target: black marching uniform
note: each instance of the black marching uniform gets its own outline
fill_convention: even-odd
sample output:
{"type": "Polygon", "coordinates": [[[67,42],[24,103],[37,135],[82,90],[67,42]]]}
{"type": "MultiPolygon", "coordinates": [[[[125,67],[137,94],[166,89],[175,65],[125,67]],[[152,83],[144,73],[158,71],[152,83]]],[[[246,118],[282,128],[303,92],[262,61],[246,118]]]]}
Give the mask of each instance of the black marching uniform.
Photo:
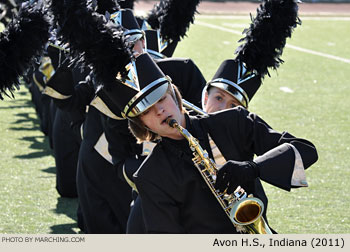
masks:
{"type": "MultiPolygon", "coordinates": [[[[77,192],[76,179],[78,156],[80,147],[81,139],[79,128],[85,118],[85,107],[82,106],[78,109],[70,111],[66,111],[56,107],[55,117],[52,131],[53,145],[56,167],[56,188],[59,194],[63,197],[78,197],[77,192]],[[78,127],[78,130],[75,128],[78,127]]],[[[80,73],[80,69],[72,69],[74,84],[84,79],[84,73],[80,73]]],[[[54,109],[55,105],[51,107],[54,109]]],[[[67,83],[68,85],[73,83],[67,83]]]]}
{"type": "MultiPolygon", "coordinates": [[[[196,168],[192,163],[192,152],[186,139],[177,141],[164,137],[148,157],[134,176],[134,179],[142,201],[142,209],[147,233],[236,233],[236,230],[211,192],[196,168]]],[[[260,155],[260,179],[285,190],[290,190],[295,158],[294,152],[291,145],[297,149],[301,156],[305,169],[317,160],[316,150],[312,143],[302,139],[298,139],[286,132],[279,133],[270,128],[262,119],[241,107],[232,109],[207,116],[200,119],[185,115],[186,119],[186,128],[192,135],[198,139],[202,147],[210,152],[207,134],[211,136],[226,160],[246,161],[253,160],[254,154],[260,155]],[[263,154],[278,146],[282,147],[285,142],[291,144],[268,154],[263,154]]],[[[255,186],[246,186],[245,190],[262,200],[265,206],[264,214],[266,218],[267,199],[259,179],[255,179],[255,186]]]]}
{"type": "Polygon", "coordinates": [[[50,122],[49,134],[52,140],[52,145],[55,159],[56,169],[56,188],[59,194],[63,197],[77,197],[76,178],[77,162],[81,138],[78,137],[73,127],[76,122],[83,122],[86,108],[81,108],[77,110],[69,111],[64,111],[55,105],[61,106],[69,96],[63,95],[74,89],[74,85],[85,78],[87,71],[83,71],[79,68],[68,68],[67,65],[69,61],[66,57],[65,51],[69,50],[54,44],[48,44],[47,51],[51,60],[52,66],[55,72],[49,79],[42,95],[48,99],[47,113],[46,118],[50,122]]]}
{"type": "MultiPolygon", "coordinates": [[[[98,140],[105,130],[105,125],[106,117],[93,106],[89,106],[83,126],[83,139],[80,146],[76,178],[79,202],[79,205],[82,213],[84,226],[80,225],[85,233],[125,233],[127,220],[129,212],[129,207],[131,200],[130,188],[127,183],[119,178],[117,173],[112,164],[99,154],[94,147],[98,140]]],[[[60,105],[60,108],[71,111],[89,105],[95,94],[95,88],[90,76],[85,81],[81,82],[75,87],[74,94],[60,105]]]]}
{"type": "MultiPolygon", "coordinates": [[[[53,108],[53,104],[51,97],[43,93],[47,83],[51,77],[50,74],[54,72],[55,66],[51,60],[45,63],[45,66],[51,69],[52,72],[48,72],[47,76],[39,69],[42,69],[44,62],[41,62],[41,65],[36,68],[33,73],[32,78],[32,83],[29,89],[32,95],[32,100],[35,106],[35,108],[40,120],[40,126],[41,130],[49,139],[49,145],[52,150],[53,148],[53,127],[55,115],[55,108],[53,108]]],[[[46,55],[42,60],[46,57],[47,59],[51,57],[46,55]]]]}
{"type": "Polygon", "coordinates": [[[104,131],[105,117],[96,109],[90,106],[84,123],[83,138],[79,154],[77,181],[79,200],[86,227],[85,233],[125,233],[131,199],[130,188],[127,183],[119,178],[117,173],[112,164],[105,160],[94,148],[97,141],[104,131]]]}
{"type": "Polygon", "coordinates": [[[29,87],[29,90],[32,96],[32,101],[35,107],[36,112],[40,120],[40,128],[42,132],[46,135],[48,135],[48,123],[47,118],[45,121],[45,117],[43,111],[43,109],[44,111],[42,97],[43,99],[42,91],[45,86],[44,77],[43,72],[42,74],[39,70],[37,66],[33,73],[31,79],[32,81],[29,87]]]}

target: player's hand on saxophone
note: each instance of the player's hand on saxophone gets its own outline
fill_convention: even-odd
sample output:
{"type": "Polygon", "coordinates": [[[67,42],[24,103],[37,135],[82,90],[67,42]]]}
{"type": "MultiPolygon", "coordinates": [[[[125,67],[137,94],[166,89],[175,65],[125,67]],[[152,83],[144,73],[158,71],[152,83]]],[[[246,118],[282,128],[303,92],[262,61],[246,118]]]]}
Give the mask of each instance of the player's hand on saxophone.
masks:
{"type": "Polygon", "coordinates": [[[227,193],[230,194],[234,192],[237,187],[244,184],[248,184],[258,177],[259,177],[259,169],[256,163],[252,161],[234,161],[230,160],[225,163],[218,171],[216,175],[216,179],[215,188],[222,192],[227,188],[227,193]]]}

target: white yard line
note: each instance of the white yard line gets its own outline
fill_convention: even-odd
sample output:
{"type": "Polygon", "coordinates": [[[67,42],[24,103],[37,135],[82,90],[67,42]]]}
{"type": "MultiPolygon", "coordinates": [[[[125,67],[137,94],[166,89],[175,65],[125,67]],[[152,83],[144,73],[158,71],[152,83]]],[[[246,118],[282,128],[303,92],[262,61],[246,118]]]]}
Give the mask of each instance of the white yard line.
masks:
{"type": "MultiPolygon", "coordinates": [[[[250,16],[248,15],[197,15],[196,18],[199,19],[224,19],[229,20],[246,19],[250,19],[250,16]]],[[[303,16],[299,16],[301,20],[308,20],[327,21],[350,21],[350,17],[329,17],[321,16],[317,17],[303,16]]]]}
{"type": "MultiPolygon", "coordinates": [[[[331,59],[339,61],[350,64],[350,59],[348,59],[332,55],[303,48],[287,44],[286,43],[286,47],[299,51],[306,53],[315,55],[331,59]]],[[[242,32],[240,31],[235,30],[219,26],[211,24],[196,20],[195,23],[195,24],[207,27],[214,29],[223,31],[234,34],[238,35],[242,35],[242,32]]]]}
{"type": "Polygon", "coordinates": [[[350,59],[343,58],[336,56],[320,52],[299,47],[288,44],[286,44],[286,47],[299,51],[315,55],[320,56],[331,59],[339,61],[350,64],[350,59]]]}
{"type": "Polygon", "coordinates": [[[196,19],[195,24],[208,27],[211,28],[216,29],[227,32],[232,33],[238,35],[242,35],[242,31],[239,31],[223,27],[207,23],[199,21],[197,21],[196,19]]]}

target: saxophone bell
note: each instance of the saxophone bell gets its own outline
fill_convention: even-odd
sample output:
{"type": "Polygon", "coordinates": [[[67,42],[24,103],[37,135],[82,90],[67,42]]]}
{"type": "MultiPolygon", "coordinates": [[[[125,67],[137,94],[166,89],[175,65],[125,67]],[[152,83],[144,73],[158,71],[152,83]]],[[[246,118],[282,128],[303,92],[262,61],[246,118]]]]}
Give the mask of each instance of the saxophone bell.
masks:
{"type": "Polygon", "coordinates": [[[253,234],[273,234],[263,217],[262,214],[264,210],[264,205],[262,201],[255,197],[249,196],[247,197],[236,201],[231,209],[230,214],[230,218],[233,223],[240,227],[244,228],[244,231],[253,234]]]}

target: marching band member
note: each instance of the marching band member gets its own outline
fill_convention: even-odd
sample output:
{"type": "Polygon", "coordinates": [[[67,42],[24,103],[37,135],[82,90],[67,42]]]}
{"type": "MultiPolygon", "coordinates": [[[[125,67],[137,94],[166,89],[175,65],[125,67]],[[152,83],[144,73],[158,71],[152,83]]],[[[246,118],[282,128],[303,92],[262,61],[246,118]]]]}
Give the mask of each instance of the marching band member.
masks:
{"type": "Polygon", "coordinates": [[[55,71],[53,75],[46,84],[43,94],[53,100],[54,116],[52,131],[52,141],[56,167],[56,188],[58,193],[63,197],[77,197],[76,176],[78,157],[81,141],[80,130],[76,131],[84,120],[86,108],[82,106],[78,109],[66,109],[66,105],[69,101],[70,94],[74,92],[74,86],[85,79],[88,71],[81,71],[80,67],[69,69],[65,66],[69,63],[69,52],[68,48],[61,47],[56,41],[57,44],[49,44],[48,48],[51,52],[51,56],[54,66],[55,71]]]}
{"type": "MultiPolygon", "coordinates": [[[[199,107],[201,96],[198,90],[202,90],[206,82],[201,72],[191,59],[175,58],[166,58],[172,56],[178,42],[183,37],[184,37],[190,23],[193,22],[194,14],[199,1],[188,1],[168,0],[157,3],[146,19],[136,18],[145,35],[135,42],[134,50],[141,54],[145,50],[151,53],[156,60],[157,65],[169,76],[178,87],[186,99],[199,107]],[[181,12],[181,20],[178,19],[181,12]],[[148,20],[152,25],[148,24],[148,20]]],[[[152,149],[153,143],[147,143],[139,144],[131,134],[125,122],[108,118],[107,128],[110,129],[105,131],[109,149],[115,164],[118,170],[123,172],[125,178],[133,187],[133,173],[137,170],[144,159],[152,149]]],[[[127,226],[127,233],[144,233],[142,216],[139,199],[135,190],[133,190],[133,202],[127,226]]],[[[125,9],[111,15],[111,17],[116,23],[122,25],[120,16],[127,14],[131,17],[132,13],[130,9],[125,9]]]]}
{"type": "MultiPolygon", "coordinates": [[[[73,88],[68,85],[70,81],[57,82],[53,89],[60,90],[64,94],[65,99],[61,101],[62,108],[69,109],[73,109],[88,108],[82,128],[82,140],[79,152],[77,172],[77,186],[79,205],[81,213],[81,219],[78,218],[78,226],[86,233],[125,233],[131,199],[130,189],[126,182],[120,179],[114,167],[95,147],[105,130],[106,116],[99,111],[90,101],[93,101],[98,84],[95,78],[95,74],[91,73],[88,77],[73,88]]],[[[70,49],[76,52],[83,46],[89,45],[90,41],[86,38],[91,38],[94,44],[93,34],[100,37],[103,32],[94,28],[105,21],[104,17],[96,12],[93,6],[87,6],[87,1],[70,1],[66,7],[62,1],[52,1],[52,8],[55,18],[61,29],[61,32],[65,35],[69,34],[70,39],[63,37],[70,45],[70,49]],[[85,22],[82,27],[77,28],[81,21],[85,22]],[[62,10],[69,11],[66,17],[62,10]],[[63,25],[66,20],[67,26],[63,25]],[[93,18],[96,14],[96,20],[93,18]]],[[[119,6],[113,1],[100,0],[96,9],[104,14],[106,11],[113,12],[119,9],[119,6]]],[[[70,69],[67,65],[62,65],[63,78],[69,73],[70,69]]],[[[114,65],[119,59],[117,54],[117,61],[113,61],[114,65]]],[[[102,47],[108,48],[108,44],[102,47]]],[[[88,62],[82,58],[82,62],[88,62]]]]}
{"type": "Polygon", "coordinates": [[[179,124],[190,132],[209,153],[213,157],[210,151],[208,135],[212,138],[227,161],[217,173],[216,187],[221,191],[227,188],[231,193],[239,184],[249,193],[261,199],[265,206],[263,215],[266,220],[266,197],[261,186],[259,179],[278,187],[287,190],[291,190],[293,174],[309,167],[317,160],[317,153],[313,144],[306,140],[294,137],[287,132],[279,133],[275,131],[257,115],[250,113],[241,106],[199,118],[190,117],[184,111],[181,105],[181,97],[164,75],[147,54],[143,54],[136,58],[136,65],[142,65],[143,71],[139,71],[140,91],[128,90],[123,87],[116,86],[115,94],[120,94],[120,101],[118,105],[123,113],[129,120],[130,128],[139,141],[159,140],[159,142],[134,176],[135,183],[141,198],[142,210],[147,233],[237,233],[213,196],[192,162],[192,151],[189,147],[188,143],[178,131],[167,124],[167,119],[175,119],[179,124]],[[253,161],[254,153],[258,156],[253,161]]]}

